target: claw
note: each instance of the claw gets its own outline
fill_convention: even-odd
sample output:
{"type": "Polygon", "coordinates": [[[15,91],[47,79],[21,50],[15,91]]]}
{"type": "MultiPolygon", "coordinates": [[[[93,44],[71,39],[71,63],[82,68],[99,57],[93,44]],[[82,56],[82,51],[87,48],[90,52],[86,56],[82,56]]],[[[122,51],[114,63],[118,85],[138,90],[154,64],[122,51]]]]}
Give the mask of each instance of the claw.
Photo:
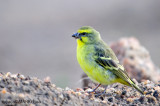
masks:
{"type": "Polygon", "coordinates": [[[105,87],[104,91],[101,93],[96,94],[95,97],[97,97],[105,94],[106,92],[107,87],[105,87]]]}

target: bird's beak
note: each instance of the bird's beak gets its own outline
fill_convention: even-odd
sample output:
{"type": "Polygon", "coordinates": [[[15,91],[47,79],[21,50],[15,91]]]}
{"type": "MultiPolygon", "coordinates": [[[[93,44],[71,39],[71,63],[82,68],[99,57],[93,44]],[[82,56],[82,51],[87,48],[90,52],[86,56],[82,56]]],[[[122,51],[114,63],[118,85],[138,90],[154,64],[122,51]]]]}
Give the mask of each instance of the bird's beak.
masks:
{"type": "Polygon", "coordinates": [[[80,38],[79,33],[76,33],[71,36],[77,39],[79,39],[80,38]]]}

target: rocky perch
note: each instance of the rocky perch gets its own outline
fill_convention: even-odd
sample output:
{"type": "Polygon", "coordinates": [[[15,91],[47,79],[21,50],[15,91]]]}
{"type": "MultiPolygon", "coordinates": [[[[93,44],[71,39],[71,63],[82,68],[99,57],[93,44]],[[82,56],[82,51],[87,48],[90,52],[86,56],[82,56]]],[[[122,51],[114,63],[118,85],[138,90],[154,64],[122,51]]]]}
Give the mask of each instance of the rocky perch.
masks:
{"type": "Polygon", "coordinates": [[[43,81],[33,77],[24,77],[23,75],[19,74],[10,74],[12,73],[2,74],[1,72],[0,77],[0,106],[10,105],[15,106],[51,106],[55,105],[62,106],[62,105],[67,106],[78,106],[83,105],[88,106],[92,105],[96,106],[109,105],[115,106],[120,105],[126,106],[124,105],[156,105],[160,104],[160,82],[156,83],[150,82],[152,81],[147,80],[139,84],[139,86],[145,91],[143,92],[147,95],[140,95],[135,89],[119,84],[114,84],[107,88],[106,93],[102,95],[97,97],[96,94],[102,92],[104,90],[103,86],[98,88],[96,93],[94,94],[88,94],[87,92],[91,90],[92,89],[88,88],[84,90],[80,88],[78,88],[74,90],[67,88],[63,89],[58,87],[50,82],[51,81],[47,78],[43,81]]]}
{"type": "Polygon", "coordinates": [[[96,94],[103,92],[104,88],[100,86],[95,93],[95,94],[87,92],[91,91],[94,86],[88,87],[91,81],[87,80],[84,80],[83,87],[85,89],[79,88],[74,90],[69,88],[62,89],[51,83],[49,77],[45,78],[43,81],[37,78],[28,76],[26,77],[20,74],[12,74],[9,72],[5,74],[0,72],[0,106],[9,106],[7,105],[14,106],[52,106],[56,105],[60,106],[64,105],[65,106],[93,106],[91,105],[97,106],[110,105],[114,106],[121,105],[125,106],[130,105],[134,106],[137,105],[160,105],[160,77],[159,70],[152,62],[150,58],[149,54],[145,48],[140,45],[138,41],[134,38],[125,38],[111,44],[112,49],[113,49],[120,61],[124,66],[131,77],[131,78],[135,78],[134,80],[141,88],[144,92],[145,96],[140,94],[133,88],[122,85],[117,83],[109,86],[108,87],[105,94],[98,96],[96,94]],[[139,85],[138,82],[142,82],[139,85]]]}

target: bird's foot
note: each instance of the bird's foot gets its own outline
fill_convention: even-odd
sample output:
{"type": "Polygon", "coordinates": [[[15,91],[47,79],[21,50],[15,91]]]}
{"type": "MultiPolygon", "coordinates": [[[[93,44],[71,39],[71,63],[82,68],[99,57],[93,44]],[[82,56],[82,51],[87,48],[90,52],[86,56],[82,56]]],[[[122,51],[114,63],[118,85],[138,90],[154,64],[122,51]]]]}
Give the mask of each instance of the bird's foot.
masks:
{"type": "Polygon", "coordinates": [[[105,94],[106,92],[107,87],[105,87],[104,91],[101,93],[95,94],[95,97],[98,97],[105,94]]]}
{"type": "Polygon", "coordinates": [[[89,91],[86,93],[93,94],[95,93],[95,90],[91,90],[93,91],[89,91]]]}
{"type": "Polygon", "coordinates": [[[95,88],[91,91],[88,91],[89,94],[94,94],[96,90],[100,85],[101,87],[101,84],[99,84],[95,87],[97,88],[95,88]]]}
{"type": "Polygon", "coordinates": [[[99,93],[95,94],[95,97],[98,97],[105,94],[107,92],[101,92],[103,93],[99,93]]]}

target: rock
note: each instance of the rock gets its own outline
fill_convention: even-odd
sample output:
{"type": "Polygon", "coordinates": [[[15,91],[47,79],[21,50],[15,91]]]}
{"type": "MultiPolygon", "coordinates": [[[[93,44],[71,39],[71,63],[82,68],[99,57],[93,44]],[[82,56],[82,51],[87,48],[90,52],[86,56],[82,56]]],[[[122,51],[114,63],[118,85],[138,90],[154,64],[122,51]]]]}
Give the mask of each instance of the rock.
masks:
{"type": "Polygon", "coordinates": [[[131,78],[135,78],[138,82],[141,82],[143,80],[150,80],[155,82],[160,81],[160,71],[153,63],[151,59],[148,51],[141,45],[140,45],[139,41],[135,38],[131,37],[132,38],[123,38],[116,42],[113,42],[110,46],[113,50],[118,58],[121,64],[123,64],[126,70],[131,78]]]}

